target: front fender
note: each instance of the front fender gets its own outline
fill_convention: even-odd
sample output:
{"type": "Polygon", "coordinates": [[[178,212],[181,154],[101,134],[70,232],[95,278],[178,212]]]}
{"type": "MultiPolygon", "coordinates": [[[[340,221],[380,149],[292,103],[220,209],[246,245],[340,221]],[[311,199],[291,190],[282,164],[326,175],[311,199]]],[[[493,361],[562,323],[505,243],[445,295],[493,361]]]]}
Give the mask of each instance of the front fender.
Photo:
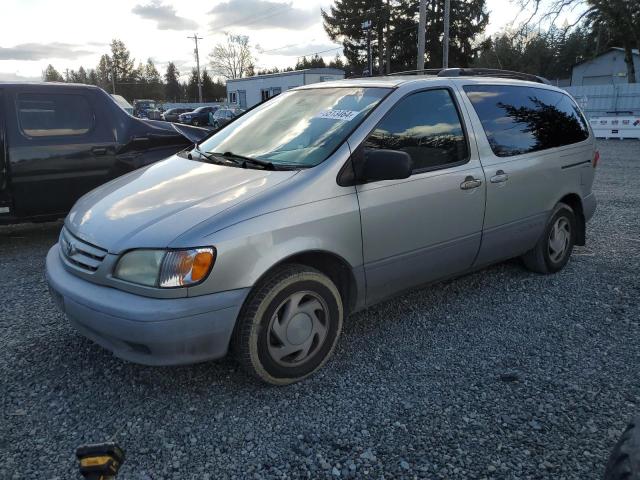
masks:
{"type": "Polygon", "coordinates": [[[343,195],[275,211],[246,220],[209,235],[202,240],[202,244],[213,245],[217,250],[217,256],[211,276],[202,284],[190,289],[189,295],[197,295],[242,288],[251,287],[272,267],[288,257],[311,251],[324,251],[344,259],[354,271],[362,266],[362,243],[358,202],[355,193],[343,195]]]}

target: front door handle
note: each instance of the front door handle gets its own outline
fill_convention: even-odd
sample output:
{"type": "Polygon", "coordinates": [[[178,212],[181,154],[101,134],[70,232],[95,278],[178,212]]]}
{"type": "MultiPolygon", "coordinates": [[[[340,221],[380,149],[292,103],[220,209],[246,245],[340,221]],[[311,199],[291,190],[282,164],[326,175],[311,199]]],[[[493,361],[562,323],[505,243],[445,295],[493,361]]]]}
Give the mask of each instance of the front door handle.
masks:
{"type": "Polygon", "coordinates": [[[507,174],[502,170],[498,170],[495,176],[491,177],[490,181],[492,182],[490,183],[501,183],[506,182],[509,178],[507,174]]]}
{"type": "Polygon", "coordinates": [[[467,176],[464,181],[460,184],[460,188],[463,190],[468,190],[478,188],[482,183],[482,181],[473,177],[474,176],[467,176]]]}

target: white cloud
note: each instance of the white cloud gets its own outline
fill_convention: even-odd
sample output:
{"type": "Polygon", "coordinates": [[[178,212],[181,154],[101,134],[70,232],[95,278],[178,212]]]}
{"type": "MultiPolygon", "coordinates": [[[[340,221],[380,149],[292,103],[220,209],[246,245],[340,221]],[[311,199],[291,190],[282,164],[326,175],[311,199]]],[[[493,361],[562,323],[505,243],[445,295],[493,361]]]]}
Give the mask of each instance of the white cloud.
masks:
{"type": "Polygon", "coordinates": [[[283,47],[272,49],[262,49],[258,48],[258,52],[264,55],[273,55],[296,56],[309,55],[310,52],[327,52],[335,55],[335,52],[342,48],[341,45],[334,44],[326,42],[328,43],[317,43],[295,44],[287,45],[283,47]]]}
{"type": "Polygon", "coordinates": [[[92,54],[93,51],[84,49],[80,46],[66,43],[52,42],[50,43],[25,43],[6,48],[0,47],[0,60],[32,60],[55,59],[73,59],[92,54]]]}
{"type": "Polygon", "coordinates": [[[39,76],[23,76],[18,74],[12,73],[0,72],[0,81],[14,82],[20,82],[41,81],[43,77],[39,76]]]}
{"type": "Polygon", "coordinates": [[[196,30],[199,24],[195,21],[184,17],[178,16],[174,7],[170,5],[163,4],[158,0],[153,0],[145,5],[136,5],[131,12],[137,15],[144,19],[155,21],[159,30],[196,30]]]}
{"type": "Polygon", "coordinates": [[[215,32],[223,30],[229,27],[249,27],[253,30],[275,29],[302,30],[318,22],[320,18],[320,9],[309,10],[297,8],[290,3],[284,3],[267,0],[229,0],[214,7],[208,13],[214,17],[209,24],[211,31],[215,32]]]}

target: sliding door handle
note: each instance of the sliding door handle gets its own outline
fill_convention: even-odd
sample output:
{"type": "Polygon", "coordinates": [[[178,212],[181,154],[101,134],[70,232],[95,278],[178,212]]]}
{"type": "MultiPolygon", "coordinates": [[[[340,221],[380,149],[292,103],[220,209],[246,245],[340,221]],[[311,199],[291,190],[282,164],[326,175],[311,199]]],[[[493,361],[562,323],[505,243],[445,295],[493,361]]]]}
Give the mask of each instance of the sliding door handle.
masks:
{"type": "Polygon", "coordinates": [[[502,170],[498,170],[495,176],[491,177],[490,181],[492,182],[490,183],[501,183],[506,182],[509,178],[509,176],[502,170]]]}

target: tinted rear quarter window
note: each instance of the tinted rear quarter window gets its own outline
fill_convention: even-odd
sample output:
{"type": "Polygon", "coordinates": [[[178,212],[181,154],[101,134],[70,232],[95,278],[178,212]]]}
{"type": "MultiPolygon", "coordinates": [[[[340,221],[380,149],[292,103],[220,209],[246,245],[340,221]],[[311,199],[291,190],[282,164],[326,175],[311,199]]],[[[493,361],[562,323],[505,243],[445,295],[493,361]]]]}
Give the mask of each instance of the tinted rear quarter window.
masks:
{"type": "Polygon", "coordinates": [[[87,98],[81,95],[73,94],[48,94],[20,93],[17,99],[17,109],[20,128],[25,135],[32,137],[63,136],[72,136],[86,134],[93,127],[93,114],[87,98]]]}
{"type": "Polygon", "coordinates": [[[543,150],[581,142],[590,136],[587,124],[574,101],[567,95],[556,91],[532,87],[518,86],[474,85],[464,88],[482,124],[492,150],[498,157],[505,157],[543,150]]]}

